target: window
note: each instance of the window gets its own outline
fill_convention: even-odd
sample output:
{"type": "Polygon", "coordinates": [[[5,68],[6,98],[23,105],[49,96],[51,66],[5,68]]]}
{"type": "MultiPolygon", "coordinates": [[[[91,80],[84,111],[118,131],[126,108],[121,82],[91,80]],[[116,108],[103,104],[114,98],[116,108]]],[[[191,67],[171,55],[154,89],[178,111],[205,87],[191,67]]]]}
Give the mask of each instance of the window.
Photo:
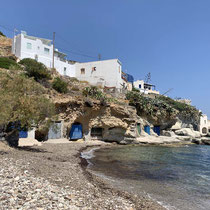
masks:
{"type": "Polygon", "coordinates": [[[139,84],[139,88],[141,89],[141,84],[139,84]]]}
{"type": "Polygon", "coordinates": [[[49,48],[44,48],[44,52],[45,54],[49,54],[49,50],[50,52],[49,48]]]}
{"type": "Polygon", "coordinates": [[[85,68],[81,68],[81,74],[85,74],[85,68]]]}
{"type": "Polygon", "coordinates": [[[32,44],[31,43],[27,43],[27,49],[32,49],[32,44]]]}
{"type": "Polygon", "coordinates": [[[96,71],[96,67],[92,67],[92,71],[96,71]]]}
{"type": "Polygon", "coordinates": [[[64,67],[64,76],[66,76],[66,67],[64,67]]]}

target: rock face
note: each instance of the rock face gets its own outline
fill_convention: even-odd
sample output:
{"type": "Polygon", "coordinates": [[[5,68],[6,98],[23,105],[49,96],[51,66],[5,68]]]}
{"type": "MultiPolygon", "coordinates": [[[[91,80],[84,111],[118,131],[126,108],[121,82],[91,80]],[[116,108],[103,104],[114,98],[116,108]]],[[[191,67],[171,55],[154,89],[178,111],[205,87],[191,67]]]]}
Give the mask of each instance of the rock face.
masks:
{"type": "Polygon", "coordinates": [[[0,36],[0,56],[4,56],[7,57],[13,55],[11,54],[12,46],[12,39],[2,36],[0,36]]]}
{"type": "Polygon", "coordinates": [[[176,130],[175,133],[177,135],[184,136],[188,136],[193,138],[197,138],[201,137],[201,136],[200,132],[192,130],[193,129],[187,128],[181,128],[183,129],[176,130]]]}
{"type": "Polygon", "coordinates": [[[114,141],[121,144],[126,144],[134,141],[136,137],[140,135],[137,130],[137,122],[140,126],[140,128],[143,132],[144,126],[148,123],[137,115],[135,107],[130,106],[125,104],[124,105],[114,104],[101,104],[100,101],[92,100],[89,99],[88,101],[83,99],[79,100],[75,100],[73,97],[68,99],[62,99],[56,102],[56,106],[60,113],[59,118],[64,120],[64,136],[68,137],[72,124],[77,123],[81,124],[82,126],[84,137],[85,140],[98,139],[100,140],[113,142],[114,141]],[[101,134],[96,135],[92,135],[91,128],[100,128],[101,134]]]}

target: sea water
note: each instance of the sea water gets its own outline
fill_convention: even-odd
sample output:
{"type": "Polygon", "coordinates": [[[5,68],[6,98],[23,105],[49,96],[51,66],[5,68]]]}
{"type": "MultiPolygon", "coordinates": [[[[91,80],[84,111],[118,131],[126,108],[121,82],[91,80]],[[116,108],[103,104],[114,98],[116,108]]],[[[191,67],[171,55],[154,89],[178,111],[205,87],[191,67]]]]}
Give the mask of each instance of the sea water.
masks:
{"type": "Polygon", "coordinates": [[[112,180],[112,184],[118,188],[139,195],[145,194],[157,201],[169,209],[198,210],[210,210],[210,146],[193,145],[176,147],[166,146],[127,146],[96,150],[92,159],[90,169],[92,170],[100,176],[106,177],[108,180],[112,180]]]}

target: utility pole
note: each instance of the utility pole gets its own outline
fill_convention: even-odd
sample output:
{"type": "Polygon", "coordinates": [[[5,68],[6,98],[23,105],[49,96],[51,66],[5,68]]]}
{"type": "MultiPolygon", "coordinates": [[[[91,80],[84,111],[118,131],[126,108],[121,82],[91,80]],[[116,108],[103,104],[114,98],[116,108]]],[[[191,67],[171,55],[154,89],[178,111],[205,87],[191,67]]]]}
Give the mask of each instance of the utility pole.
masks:
{"type": "Polygon", "coordinates": [[[55,44],[55,32],[53,32],[53,56],[52,67],[54,70],[54,58],[55,44]]]}
{"type": "Polygon", "coordinates": [[[100,62],[101,58],[101,54],[98,54],[98,59],[100,62]]]}

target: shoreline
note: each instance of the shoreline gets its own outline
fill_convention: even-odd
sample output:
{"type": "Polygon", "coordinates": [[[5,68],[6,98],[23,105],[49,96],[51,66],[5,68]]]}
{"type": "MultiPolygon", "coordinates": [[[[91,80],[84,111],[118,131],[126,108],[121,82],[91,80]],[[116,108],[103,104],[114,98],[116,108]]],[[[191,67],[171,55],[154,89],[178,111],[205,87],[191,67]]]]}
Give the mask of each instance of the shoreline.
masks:
{"type": "MultiPolygon", "coordinates": [[[[87,169],[87,161],[81,157],[81,151],[87,150],[89,148],[97,147],[98,145],[79,143],[72,142],[74,143],[62,144],[56,144],[44,143],[42,146],[22,147],[1,153],[1,157],[0,162],[2,166],[0,170],[0,187],[1,191],[0,198],[0,205],[6,209],[18,208],[22,207],[22,209],[40,208],[47,209],[102,209],[147,209],[156,210],[165,208],[150,199],[143,197],[134,196],[126,192],[116,189],[111,186],[104,180],[90,173],[87,169]],[[10,191],[15,193],[8,194],[10,191]]],[[[107,145],[103,144],[100,148],[107,145]]],[[[108,145],[112,147],[116,145],[108,145]]]]}
{"type": "MultiPolygon", "coordinates": [[[[135,209],[151,209],[157,210],[160,209],[167,209],[157,201],[153,200],[151,197],[142,195],[133,194],[121,189],[118,189],[112,185],[111,184],[111,183],[104,178],[95,174],[91,169],[88,169],[88,164],[89,166],[88,160],[81,156],[81,153],[90,151],[91,149],[98,148],[95,150],[99,150],[103,148],[108,149],[112,147],[125,147],[122,145],[113,145],[109,144],[111,145],[101,145],[93,146],[95,145],[87,146],[85,147],[80,150],[79,149],[78,155],[81,160],[80,164],[86,177],[92,182],[98,186],[102,191],[107,190],[118,195],[119,196],[129,200],[135,205],[135,209]],[[152,206],[148,207],[144,205],[148,205],[147,204],[147,203],[152,206]]],[[[132,146],[141,146],[139,145],[129,145],[132,146]]],[[[143,143],[142,146],[146,146],[143,143]]]]}

